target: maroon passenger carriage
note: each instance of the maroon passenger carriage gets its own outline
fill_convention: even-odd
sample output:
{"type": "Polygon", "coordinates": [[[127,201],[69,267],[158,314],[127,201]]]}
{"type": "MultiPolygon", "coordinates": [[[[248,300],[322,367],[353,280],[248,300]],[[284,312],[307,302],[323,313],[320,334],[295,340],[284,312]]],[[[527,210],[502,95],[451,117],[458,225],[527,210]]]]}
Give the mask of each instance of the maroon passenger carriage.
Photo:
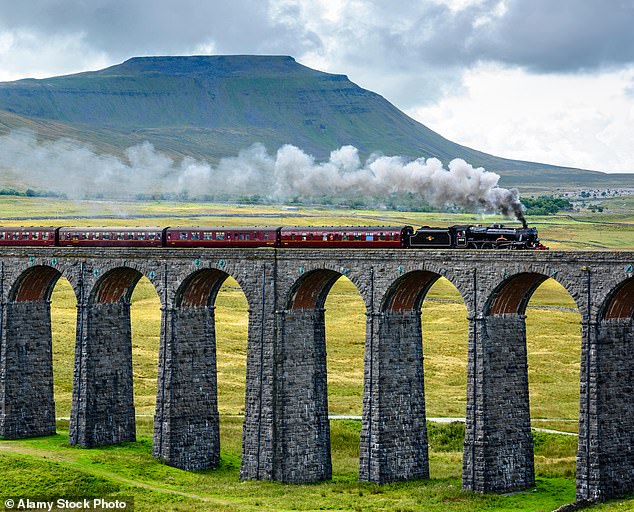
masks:
{"type": "Polygon", "coordinates": [[[165,247],[277,247],[279,239],[279,227],[260,226],[256,227],[230,227],[220,226],[212,227],[189,226],[185,227],[171,227],[166,229],[165,236],[165,247]]]}
{"type": "Polygon", "coordinates": [[[59,241],[58,246],[72,246],[79,247],[83,246],[92,247],[161,247],[163,244],[163,231],[167,228],[155,227],[118,227],[65,227],[59,228],[58,237],[59,241]]]}
{"type": "Polygon", "coordinates": [[[413,227],[407,226],[349,227],[345,226],[337,227],[281,227],[280,232],[280,248],[289,247],[293,248],[310,247],[383,248],[405,248],[409,238],[413,232],[413,227]]]}
{"type": "Polygon", "coordinates": [[[6,227],[0,226],[0,245],[23,246],[52,246],[56,245],[57,239],[56,234],[58,228],[52,227],[6,227]]]}

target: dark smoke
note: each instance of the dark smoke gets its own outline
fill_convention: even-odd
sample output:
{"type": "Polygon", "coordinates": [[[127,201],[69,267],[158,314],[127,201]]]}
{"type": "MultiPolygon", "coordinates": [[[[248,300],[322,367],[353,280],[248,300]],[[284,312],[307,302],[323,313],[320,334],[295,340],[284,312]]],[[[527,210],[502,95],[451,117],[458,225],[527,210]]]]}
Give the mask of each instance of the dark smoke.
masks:
{"type": "Polygon", "coordinates": [[[472,166],[460,159],[452,160],[446,169],[437,158],[408,161],[400,157],[374,156],[363,164],[355,147],[346,145],[332,152],[328,161],[319,163],[314,158],[295,146],[285,145],[271,156],[261,144],[256,144],[234,157],[222,159],[217,166],[187,157],[178,162],[158,151],[148,142],[126,149],[126,160],[110,155],[97,154],[89,146],[64,139],[52,142],[40,141],[32,131],[15,131],[0,137],[0,166],[6,182],[16,183],[22,186],[63,193],[72,198],[93,197],[97,194],[114,198],[128,197],[140,194],[185,193],[192,197],[225,193],[237,195],[258,195],[282,201],[298,197],[313,197],[334,196],[354,198],[361,196],[380,197],[392,194],[412,193],[428,204],[441,209],[456,207],[472,212],[497,213],[525,222],[518,190],[498,187],[499,175],[472,166]]]}

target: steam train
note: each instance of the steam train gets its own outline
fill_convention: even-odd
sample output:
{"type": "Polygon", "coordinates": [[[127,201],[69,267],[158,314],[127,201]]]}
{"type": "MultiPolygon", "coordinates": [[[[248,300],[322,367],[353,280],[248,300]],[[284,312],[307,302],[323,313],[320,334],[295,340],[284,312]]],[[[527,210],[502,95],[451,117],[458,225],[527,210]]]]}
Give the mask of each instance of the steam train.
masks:
{"type": "Polygon", "coordinates": [[[217,248],[250,248],[263,247],[286,248],[418,248],[441,249],[495,249],[540,250],[547,249],[539,242],[537,229],[526,226],[519,228],[495,224],[490,226],[472,225],[459,225],[443,228],[425,226],[415,230],[410,226],[302,227],[277,227],[273,226],[233,227],[222,226],[210,227],[189,226],[183,227],[0,227],[0,246],[110,247],[160,247],[175,248],[188,247],[217,248]]]}

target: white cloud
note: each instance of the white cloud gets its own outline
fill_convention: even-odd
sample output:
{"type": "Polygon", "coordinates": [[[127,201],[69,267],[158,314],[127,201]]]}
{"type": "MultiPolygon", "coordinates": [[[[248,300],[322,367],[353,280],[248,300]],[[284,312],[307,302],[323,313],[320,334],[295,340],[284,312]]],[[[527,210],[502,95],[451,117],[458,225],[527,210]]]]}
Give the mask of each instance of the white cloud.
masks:
{"type": "Polygon", "coordinates": [[[106,53],[92,48],[87,42],[84,34],[55,35],[45,38],[40,34],[25,30],[0,32],[0,81],[9,81],[24,78],[43,78],[58,75],[98,69],[113,64],[106,53]]]}
{"type": "Polygon", "coordinates": [[[410,109],[408,113],[451,140],[495,155],[518,159],[612,172],[634,172],[634,154],[631,150],[631,128],[634,124],[634,104],[625,92],[634,77],[634,66],[622,71],[605,72],[597,75],[533,75],[519,69],[508,69],[497,66],[481,65],[465,73],[463,93],[445,97],[436,104],[410,109]]]}

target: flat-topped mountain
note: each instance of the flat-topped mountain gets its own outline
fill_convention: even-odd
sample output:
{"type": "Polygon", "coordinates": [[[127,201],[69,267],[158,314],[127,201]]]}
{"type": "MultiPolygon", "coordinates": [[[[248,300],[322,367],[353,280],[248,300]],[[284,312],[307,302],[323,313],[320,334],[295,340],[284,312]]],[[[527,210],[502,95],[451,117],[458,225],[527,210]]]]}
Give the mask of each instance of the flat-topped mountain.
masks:
{"type": "Polygon", "coordinates": [[[358,147],[363,158],[377,152],[414,158],[435,156],[446,163],[456,157],[501,174],[503,185],[550,184],[610,185],[632,182],[632,175],[607,175],[603,173],[500,158],[451,142],[403,113],[381,96],[356,85],[345,76],[313,70],[286,56],[236,56],[138,57],[102,70],[44,79],[29,79],[0,83],[0,133],[22,127],[32,128],[44,139],[67,137],[91,144],[99,151],[122,155],[125,148],[148,140],[159,150],[176,157],[188,155],[213,162],[236,154],[254,143],[263,143],[271,153],[286,143],[296,145],[319,160],[326,159],[332,150],[348,144],[358,147]]]}

